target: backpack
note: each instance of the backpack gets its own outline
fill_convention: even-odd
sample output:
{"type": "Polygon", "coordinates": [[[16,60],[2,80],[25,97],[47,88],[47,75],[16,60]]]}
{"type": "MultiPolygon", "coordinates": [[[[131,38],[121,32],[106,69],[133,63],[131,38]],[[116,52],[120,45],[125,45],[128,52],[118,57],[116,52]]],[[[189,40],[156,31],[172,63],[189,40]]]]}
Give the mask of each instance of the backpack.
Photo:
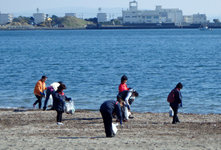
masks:
{"type": "Polygon", "coordinates": [[[173,89],[169,94],[167,98],[167,102],[172,103],[175,101],[175,90],[173,89]]]}

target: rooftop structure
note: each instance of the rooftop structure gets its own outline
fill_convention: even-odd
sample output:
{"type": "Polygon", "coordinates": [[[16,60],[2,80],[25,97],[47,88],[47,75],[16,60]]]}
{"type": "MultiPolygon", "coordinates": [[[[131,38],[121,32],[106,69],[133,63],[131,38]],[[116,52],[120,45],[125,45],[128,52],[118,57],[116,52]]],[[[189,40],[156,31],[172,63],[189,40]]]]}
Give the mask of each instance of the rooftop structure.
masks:
{"type": "Polygon", "coordinates": [[[77,16],[76,13],[65,13],[65,16],[69,16],[76,17],[77,16]]]}

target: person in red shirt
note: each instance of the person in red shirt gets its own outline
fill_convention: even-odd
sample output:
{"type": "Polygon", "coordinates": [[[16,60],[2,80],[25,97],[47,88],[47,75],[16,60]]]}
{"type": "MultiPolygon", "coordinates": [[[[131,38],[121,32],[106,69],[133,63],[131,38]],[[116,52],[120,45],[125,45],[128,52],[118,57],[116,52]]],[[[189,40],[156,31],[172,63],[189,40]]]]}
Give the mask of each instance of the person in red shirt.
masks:
{"type": "Polygon", "coordinates": [[[127,76],[123,75],[121,78],[121,84],[119,86],[119,93],[125,90],[129,90],[129,88],[128,88],[126,83],[128,79],[127,76]]]}

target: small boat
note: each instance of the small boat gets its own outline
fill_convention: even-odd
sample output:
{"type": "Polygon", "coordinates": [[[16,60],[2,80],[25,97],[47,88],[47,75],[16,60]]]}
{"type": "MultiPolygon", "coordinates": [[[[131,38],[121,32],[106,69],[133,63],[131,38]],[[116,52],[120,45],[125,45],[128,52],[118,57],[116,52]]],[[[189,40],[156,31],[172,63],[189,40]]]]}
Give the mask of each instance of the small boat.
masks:
{"type": "Polygon", "coordinates": [[[198,29],[202,31],[212,30],[212,28],[207,28],[209,27],[205,26],[201,28],[198,29]]]}

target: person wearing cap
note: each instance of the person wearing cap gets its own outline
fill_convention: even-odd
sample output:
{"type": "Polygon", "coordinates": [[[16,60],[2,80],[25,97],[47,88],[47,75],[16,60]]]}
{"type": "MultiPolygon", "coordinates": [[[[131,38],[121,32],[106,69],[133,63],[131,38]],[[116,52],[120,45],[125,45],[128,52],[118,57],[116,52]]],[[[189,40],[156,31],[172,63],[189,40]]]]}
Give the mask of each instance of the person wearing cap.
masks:
{"type": "Polygon", "coordinates": [[[123,75],[121,78],[121,83],[118,88],[119,89],[119,93],[125,90],[129,90],[129,88],[128,88],[126,83],[128,79],[126,75],[123,75]]]}
{"type": "MultiPolygon", "coordinates": [[[[139,96],[138,92],[133,89],[129,89],[131,90],[125,90],[121,92],[117,95],[117,100],[121,100],[120,99],[124,101],[125,103],[126,104],[122,107],[123,117],[124,121],[128,121],[129,117],[130,116],[125,114],[128,112],[132,112],[130,110],[130,106],[134,100],[136,96],[137,97],[139,96]]],[[[131,117],[132,119],[132,116],[131,117]]]]}
{"type": "Polygon", "coordinates": [[[46,110],[49,97],[53,92],[53,91],[57,91],[57,89],[62,82],[60,80],[59,82],[55,82],[53,83],[48,87],[47,88],[46,92],[46,96],[43,108],[43,110],[46,110]]]}
{"type": "Polygon", "coordinates": [[[103,121],[106,135],[106,137],[114,137],[114,135],[112,129],[112,118],[113,114],[116,114],[119,119],[120,124],[122,125],[122,115],[121,108],[123,105],[123,101],[121,100],[118,101],[114,100],[107,100],[109,101],[105,101],[100,107],[100,112],[102,116],[103,121]]]}
{"type": "Polygon", "coordinates": [[[42,76],[42,77],[36,84],[34,90],[34,95],[35,95],[37,99],[33,105],[34,109],[35,107],[35,106],[38,102],[39,104],[39,109],[41,109],[41,104],[42,104],[41,100],[42,102],[42,97],[45,97],[44,90],[46,90],[47,89],[45,81],[47,80],[47,77],[46,76],[42,76]]]}

